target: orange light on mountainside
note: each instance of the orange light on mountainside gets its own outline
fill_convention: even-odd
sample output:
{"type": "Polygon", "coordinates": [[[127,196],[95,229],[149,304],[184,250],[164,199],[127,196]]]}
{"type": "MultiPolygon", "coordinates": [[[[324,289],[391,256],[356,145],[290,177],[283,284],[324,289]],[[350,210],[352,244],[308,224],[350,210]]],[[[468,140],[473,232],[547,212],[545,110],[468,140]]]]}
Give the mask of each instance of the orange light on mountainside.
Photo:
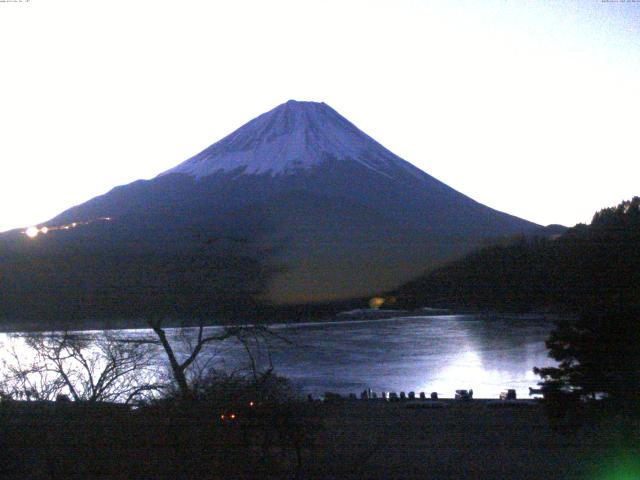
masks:
{"type": "Polygon", "coordinates": [[[77,227],[83,225],[88,225],[95,222],[102,221],[111,221],[113,217],[101,217],[94,220],[84,221],[79,221],[64,225],[52,226],[49,227],[45,226],[39,229],[35,226],[31,226],[26,229],[22,233],[26,235],[30,238],[34,238],[38,236],[39,233],[46,234],[52,231],[69,230],[77,227]]]}

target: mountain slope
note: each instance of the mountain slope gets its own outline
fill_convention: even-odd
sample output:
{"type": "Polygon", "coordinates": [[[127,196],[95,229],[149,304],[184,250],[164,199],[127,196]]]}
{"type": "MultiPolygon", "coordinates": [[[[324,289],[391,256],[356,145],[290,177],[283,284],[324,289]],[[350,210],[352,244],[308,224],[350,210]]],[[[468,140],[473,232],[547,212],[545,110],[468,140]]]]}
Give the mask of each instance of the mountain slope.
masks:
{"type": "MultiPolygon", "coordinates": [[[[95,256],[109,250],[170,254],[196,251],[212,239],[225,239],[232,253],[253,258],[270,277],[265,279],[261,299],[277,303],[297,303],[331,301],[368,295],[393,288],[442,263],[462,255],[488,239],[528,232],[539,226],[481,205],[411,165],[373,140],[330,107],[322,103],[289,101],[253,120],[200,153],[151,180],[132,182],[70,209],[45,224],[50,227],[77,223],[77,228],[51,231],[22,246],[29,251],[40,249],[71,251],[81,245],[95,256]]],[[[229,255],[224,248],[218,254],[229,255]]]]}

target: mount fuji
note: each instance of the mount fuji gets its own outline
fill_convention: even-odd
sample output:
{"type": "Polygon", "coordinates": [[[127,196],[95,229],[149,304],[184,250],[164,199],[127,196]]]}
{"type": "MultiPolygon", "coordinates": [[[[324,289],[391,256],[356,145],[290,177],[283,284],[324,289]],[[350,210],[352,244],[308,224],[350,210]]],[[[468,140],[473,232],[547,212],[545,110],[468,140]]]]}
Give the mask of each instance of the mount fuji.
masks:
{"type": "Polygon", "coordinates": [[[393,154],[358,129],[325,103],[290,101],[260,116],[195,156],[163,174],[181,173],[201,178],[223,171],[233,171],[242,167],[242,174],[296,175],[321,166],[329,160],[339,160],[343,162],[354,162],[389,179],[397,178],[402,172],[418,178],[422,172],[393,154]]]}
{"type": "MultiPolygon", "coordinates": [[[[183,254],[205,244],[227,244],[227,251],[245,258],[253,257],[262,270],[270,272],[261,289],[260,299],[279,305],[334,301],[365,296],[392,289],[436,266],[460,256],[489,239],[533,232],[539,225],[489,208],[458,192],[392,153],[324,103],[289,101],[256,118],[193,157],[150,180],[141,180],[125,185],[68,210],[43,224],[49,232],[32,240],[20,235],[20,252],[49,252],[90,251],[94,261],[114,251],[151,258],[161,254],[183,254]]],[[[110,278],[117,282],[118,274],[114,272],[110,278]]]]}

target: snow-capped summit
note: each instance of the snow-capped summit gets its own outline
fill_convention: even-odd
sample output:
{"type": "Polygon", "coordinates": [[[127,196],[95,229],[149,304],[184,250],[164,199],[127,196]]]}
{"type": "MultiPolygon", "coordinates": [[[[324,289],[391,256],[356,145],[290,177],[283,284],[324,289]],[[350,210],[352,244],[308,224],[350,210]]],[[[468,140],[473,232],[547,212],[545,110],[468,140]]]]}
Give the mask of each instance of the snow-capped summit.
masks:
{"type": "Polygon", "coordinates": [[[238,170],[246,174],[260,174],[281,175],[292,174],[318,166],[328,160],[342,160],[356,162],[383,176],[393,177],[400,171],[418,176],[417,169],[388,150],[367,135],[325,103],[289,100],[268,112],[264,113],[198,154],[164,173],[184,173],[200,178],[216,173],[238,170]]]}

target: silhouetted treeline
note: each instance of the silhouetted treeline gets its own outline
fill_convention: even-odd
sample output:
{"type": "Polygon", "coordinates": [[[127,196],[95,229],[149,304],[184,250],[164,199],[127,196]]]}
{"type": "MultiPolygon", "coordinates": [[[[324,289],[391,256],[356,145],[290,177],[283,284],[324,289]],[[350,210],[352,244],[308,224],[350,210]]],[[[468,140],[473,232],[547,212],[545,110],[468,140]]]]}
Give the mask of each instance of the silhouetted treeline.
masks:
{"type": "Polygon", "coordinates": [[[554,238],[537,237],[516,239],[510,243],[484,248],[402,287],[396,293],[402,306],[416,307],[425,305],[455,307],[469,309],[493,309],[519,311],[552,310],[579,312],[587,305],[637,304],[640,293],[640,196],[614,207],[603,209],[595,214],[590,225],[579,224],[554,238]]]}
{"type": "Polygon", "coordinates": [[[219,380],[206,391],[207,395],[194,400],[187,405],[170,398],[144,404],[133,410],[126,405],[104,402],[54,401],[0,401],[0,479],[42,478],[57,479],[120,478],[185,479],[204,478],[301,478],[298,473],[304,464],[309,463],[309,447],[317,429],[312,407],[283,396],[289,386],[280,378],[271,378],[268,385],[257,385],[249,381],[231,377],[219,380]]]}

